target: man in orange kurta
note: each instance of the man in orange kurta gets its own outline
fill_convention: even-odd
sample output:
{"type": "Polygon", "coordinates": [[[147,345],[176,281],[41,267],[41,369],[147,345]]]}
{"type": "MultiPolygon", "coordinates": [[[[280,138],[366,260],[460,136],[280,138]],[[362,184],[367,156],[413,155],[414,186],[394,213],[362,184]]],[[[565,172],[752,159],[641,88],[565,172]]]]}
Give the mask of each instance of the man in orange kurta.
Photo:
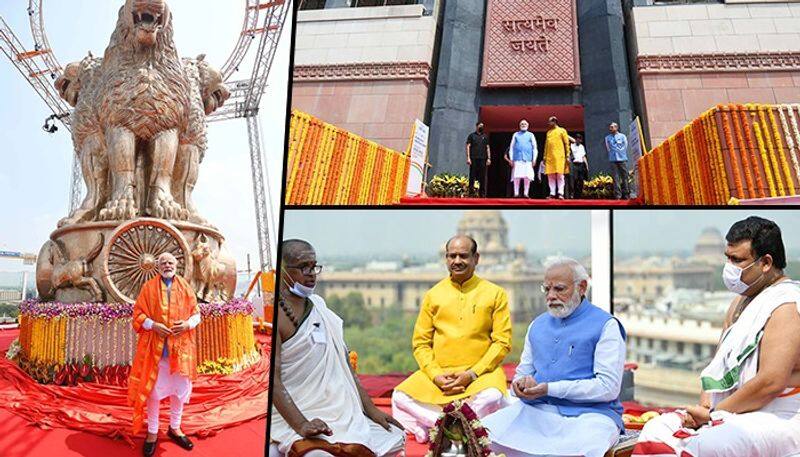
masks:
{"type": "Polygon", "coordinates": [[[171,254],[165,253],[158,256],[157,265],[159,275],[147,281],[142,287],[133,309],[133,326],[139,337],[129,379],[128,403],[133,406],[133,433],[137,435],[143,426],[145,405],[147,409],[148,431],[143,450],[145,456],[154,455],[158,433],[158,419],[159,403],[162,398],[170,397],[170,425],[167,436],[188,451],[194,446],[181,430],[180,425],[184,402],[188,402],[191,392],[191,380],[196,378],[197,371],[195,327],[200,323],[200,313],[194,291],[185,279],[175,274],[178,261],[171,254]]]}

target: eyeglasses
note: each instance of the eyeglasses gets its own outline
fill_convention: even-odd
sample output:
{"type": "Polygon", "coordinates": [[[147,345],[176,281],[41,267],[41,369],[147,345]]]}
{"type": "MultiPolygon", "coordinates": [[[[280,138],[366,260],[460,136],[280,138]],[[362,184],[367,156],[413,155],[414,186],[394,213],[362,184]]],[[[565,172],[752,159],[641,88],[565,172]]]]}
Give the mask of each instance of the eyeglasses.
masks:
{"type": "Polygon", "coordinates": [[[291,268],[300,270],[304,275],[310,275],[312,274],[317,275],[321,273],[323,269],[323,265],[316,265],[312,266],[286,266],[286,268],[291,268]]]}
{"type": "MultiPolygon", "coordinates": [[[[558,284],[551,286],[542,284],[540,287],[541,292],[546,295],[552,290],[557,294],[562,294],[568,290],[569,286],[562,284],[558,284]]],[[[581,281],[579,280],[574,280],[573,285],[581,281]]]]}

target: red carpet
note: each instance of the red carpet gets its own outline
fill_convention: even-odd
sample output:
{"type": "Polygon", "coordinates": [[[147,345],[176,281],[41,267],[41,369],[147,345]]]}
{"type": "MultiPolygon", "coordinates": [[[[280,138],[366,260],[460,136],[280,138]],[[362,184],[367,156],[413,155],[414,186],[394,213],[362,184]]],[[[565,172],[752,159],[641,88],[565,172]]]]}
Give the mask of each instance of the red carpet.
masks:
{"type": "Polygon", "coordinates": [[[432,205],[448,206],[469,205],[504,206],[547,207],[576,206],[595,206],[599,207],[620,206],[638,206],[642,203],[638,200],[592,200],[588,199],[578,200],[537,199],[491,198],[444,198],[422,197],[405,197],[400,200],[400,205],[411,205],[415,206],[432,205]]]}
{"type": "MultiPolygon", "coordinates": [[[[131,447],[129,434],[131,412],[126,403],[127,390],[123,387],[85,383],[75,387],[64,387],[38,384],[32,381],[11,362],[3,358],[0,362],[0,456],[72,456],[141,455],[141,438],[132,438],[137,446],[131,447]],[[125,439],[107,439],[120,436],[125,439]]],[[[210,455],[262,456],[264,451],[269,363],[269,337],[257,335],[265,355],[256,366],[231,376],[201,376],[194,384],[191,402],[185,408],[182,428],[186,433],[195,437],[196,445],[193,455],[210,455]]],[[[158,455],[186,455],[185,451],[161,436],[158,455]]],[[[2,354],[19,331],[0,331],[0,347],[2,354]]],[[[165,399],[161,417],[162,427],[167,423],[167,408],[165,399]]]]}

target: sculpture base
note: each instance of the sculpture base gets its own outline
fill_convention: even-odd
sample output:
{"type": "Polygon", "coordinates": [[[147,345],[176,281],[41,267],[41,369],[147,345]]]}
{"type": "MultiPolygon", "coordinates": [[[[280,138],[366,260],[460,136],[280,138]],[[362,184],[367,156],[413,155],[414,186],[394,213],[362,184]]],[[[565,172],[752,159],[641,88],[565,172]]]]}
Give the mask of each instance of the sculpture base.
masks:
{"type": "MultiPolygon", "coordinates": [[[[114,385],[126,385],[134,354],[137,337],[132,327],[132,304],[85,303],[69,304],[50,302],[27,301],[20,306],[20,340],[9,349],[9,354],[27,374],[41,383],[54,383],[60,385],[74,385],[81,382],[95,382],[114,385]]],[[[256,346],[252,320],[253,307],[250,302],[237,299],[229,302],[200,304],[202,320],[197,329],[198,372],[202,374],[229,374],[241,371],[258,362],[261,356],[256,346]]]]}
{"type": "Polygon", "coordinates": [[[156,259],[161,253],[170,252],[178,259],[177,273],[189,280],[200,298],[207,301],[219,301],[232,297],[236,286],[236,266],[233,258],[224,247],[224,237],[214,227],[179,221],[168,221],[152,218],[139,218],[127,221],[89,222],[64,226],[51,233],[50,238],[42,247],[37,259],[36,278],[37,289],[42,299],[68,303],[95,302],[120,302],[133,303],[143,283],[157,274],[156,259]]]}

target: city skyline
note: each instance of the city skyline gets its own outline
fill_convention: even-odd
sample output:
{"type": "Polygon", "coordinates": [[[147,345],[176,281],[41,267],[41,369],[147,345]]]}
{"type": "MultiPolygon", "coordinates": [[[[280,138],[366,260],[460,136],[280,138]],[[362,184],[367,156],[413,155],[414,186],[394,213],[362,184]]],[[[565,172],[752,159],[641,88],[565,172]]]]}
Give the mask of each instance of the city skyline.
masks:
{"type": "MultiPolygon", "coordinates": [[[[314,245],[319,258],[344,258],[368,260],[399,260],[406,256],[433,259],[439,257],[439,250],[450,237],[456,234],[457,224],[464,210],[368,210],[342,210],[334,212],[322,210],[287,210],[284,214],[283,239],[297,238],[304,239],[314,245]]],[[[581,257],[590,255],[590,210],[569,211],[537,210],[500,210],[508,226],[510,248],[522,244],[525,248],[529,258],[541,258],[555,254],[581,257]],[[556,232],[551,227],[561,227],[556,232]],[[535,240],[544,241],[538,244],[535,240]]]]}

